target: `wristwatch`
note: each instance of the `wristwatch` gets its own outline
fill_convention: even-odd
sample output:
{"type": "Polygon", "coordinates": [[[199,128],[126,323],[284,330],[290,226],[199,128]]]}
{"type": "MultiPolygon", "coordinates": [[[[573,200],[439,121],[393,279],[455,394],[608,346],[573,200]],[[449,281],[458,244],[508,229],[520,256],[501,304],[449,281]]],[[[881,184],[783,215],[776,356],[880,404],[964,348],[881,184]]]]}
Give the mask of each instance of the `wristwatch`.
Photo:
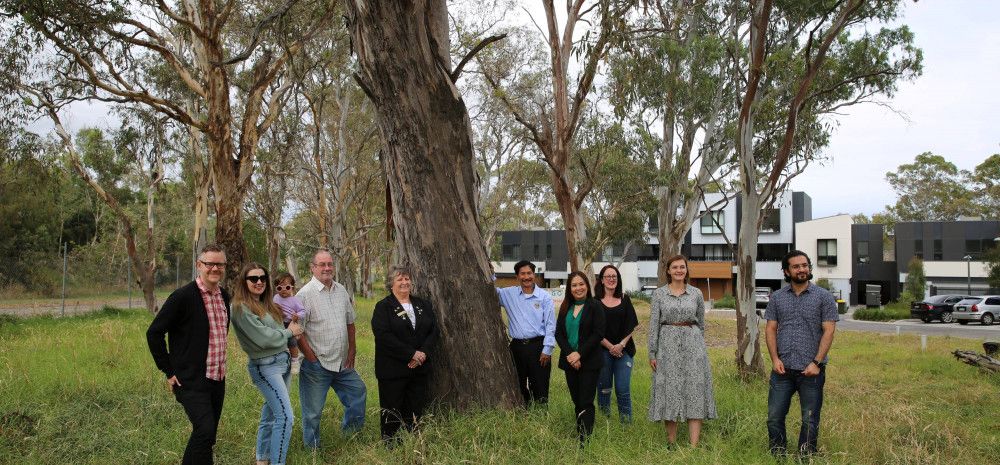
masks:
{"type": "Polygon", "coordinates": [[[812,363],[814,363],[817,367],[821,367],[821,362],[818,361],[814,359],[813,358],[812,363]]]}

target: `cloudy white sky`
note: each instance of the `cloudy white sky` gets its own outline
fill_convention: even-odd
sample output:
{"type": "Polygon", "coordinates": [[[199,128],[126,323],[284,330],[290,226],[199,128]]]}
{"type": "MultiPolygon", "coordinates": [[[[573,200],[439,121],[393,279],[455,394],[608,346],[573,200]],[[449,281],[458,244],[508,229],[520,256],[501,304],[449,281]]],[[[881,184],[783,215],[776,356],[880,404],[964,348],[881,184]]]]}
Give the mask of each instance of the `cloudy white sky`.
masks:
{"type": "Polygon", "coordinates": [[[895,109],[905,114],[905,119],[882,107],[871,105],[852,108],[838,119],[839,125],[825,154],[830,158],[825,166],[812,166],[793,183],[793,189],[804,191],[812,197],[814,218],[841,213],[876,213],[895,201],[895,196],[885,180],[885,173],[896,169],[900,164],[912,162],[917,154],[928,151],[944,156],[959,168],[970,170],[994,153],[1000,153],[1000,2],[993,0],[922,0],[917,3],[908,3],[903,20],[915,34],[915,43],[924,50],[924,73],[914,81],[901,84],[898,93],[888,103],[895,109]]]}

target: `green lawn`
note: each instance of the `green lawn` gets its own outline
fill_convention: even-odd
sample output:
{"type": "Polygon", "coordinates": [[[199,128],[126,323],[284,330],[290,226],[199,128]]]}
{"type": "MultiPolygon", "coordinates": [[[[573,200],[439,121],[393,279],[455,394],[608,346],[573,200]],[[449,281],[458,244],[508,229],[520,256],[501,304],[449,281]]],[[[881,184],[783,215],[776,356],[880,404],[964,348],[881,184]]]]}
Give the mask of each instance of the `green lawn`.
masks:
{"type": "MultiPolygon", "coordinates": [[[[188,433],[188,423],[157,372],[146,349],[144,333],[151,316],[141,311],[106,310],[92,315],[68,318],[0,319],[0,463],[75,464],[178,463],[188,433]]],[[[331,394],[323,422],[324,449],[317,457],[303,452],[298,422],[289,459],[290,464],[337,463],[640,463],[750,464],[770,462],[766,450],[766,380],[747,384],[737,381],[732,361],[734,321],[710,319],[707,330],[720,418],[706,423],[701,449],[666,450],[663,428],[644,418],[649,394],[650,375],[642,342],[632,382],[636,422],[628,427],[599,416],[592,442],[583,452],[576,447],[571,405],[561,370],[553,369],[549,410],[521,411],[486,411],[464,414],[436,413],[418,436],[408,436],[403,446],[389,452],[378,443],[377,390],[373,373],[373,343],[368,321],[374,301],[359,299],[359,370],[370,388],[365,430],[353,438],[342,438],[337,430],[342,409],[331,394]]],[[[840,332],[832,349],[821,429],[819,463],[872,464],[897,463],[1000,463],[998,396],[1000,381],[954,361],[949,352],[957,348],[979,350],[976,340],[930,337],[927,352],[920,352],[918,337],[840,332]]],[[[261,397],[247,377],[244,354],[230,336],[227,394],[217,449],[218,464],[251,464],[261,397]]],[[[797,437],[798,414],[795,406],[789,420],[790,437],[797,437]]],[[[298,406],[297,381],[293,379],[293,404],[298,406]]]]}

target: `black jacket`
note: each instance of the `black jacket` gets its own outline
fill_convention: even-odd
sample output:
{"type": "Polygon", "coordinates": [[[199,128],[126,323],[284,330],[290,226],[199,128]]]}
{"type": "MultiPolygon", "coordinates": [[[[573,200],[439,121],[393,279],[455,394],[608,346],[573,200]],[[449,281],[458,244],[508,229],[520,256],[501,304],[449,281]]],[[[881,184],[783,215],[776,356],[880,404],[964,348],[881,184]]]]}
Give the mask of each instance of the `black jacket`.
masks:
{"type": "MultiPolygon", "coordinates": [[[[176,290],[168,297],[148,328],[146,335],[149,348],[157,368],[165,373],[166,377],[177,376],[182,386],[195,388],[201,386],[205,381],[209,336],[209,322],[204,302],[196,282],[192,282],[176,290]],[[169,334],[169,348],[167,339],[169,334]]],[[[222,293],[227,315],[227,336],[229,324],[229,297],[224,289],[222,293]]]]}
{"type": "Polygon", "coordinates": [[[428,302],[413,296],[409,297],[416,316],[416,327],[411,326],[411,322],[403,307],[393,294],[391,294],[376,304],[372,318],[371,325],[375,341],[375,371],[377,379],[389,379],[429,374],[433,357],[431,353],[437,338],[438,330],[432,305],[428,302]],[[416,351],[424,352],[428,359],[421,365],[411,370],[407,365],[416,351]]]}
{"type": "MultiPolygon", "coordinates": [[[[579,330],[579,336],[578,351],[581,357],[581,366],[580,371],[591,371],[600,370],[603,366],[603,354],[601,350],[601,342],[604,337],[604,332],[606,323],[604,313],[600,303],[588,297],[583,307],[579,330]]],[[[565,358],[575,350],[570,347],[565,323],[568,314],[573,305],[569,305],[566,312],[560,311],[556,321],[555,338],[560,348],[560,352],[558,365],[561,370],[573,370],[565,358]]]]}

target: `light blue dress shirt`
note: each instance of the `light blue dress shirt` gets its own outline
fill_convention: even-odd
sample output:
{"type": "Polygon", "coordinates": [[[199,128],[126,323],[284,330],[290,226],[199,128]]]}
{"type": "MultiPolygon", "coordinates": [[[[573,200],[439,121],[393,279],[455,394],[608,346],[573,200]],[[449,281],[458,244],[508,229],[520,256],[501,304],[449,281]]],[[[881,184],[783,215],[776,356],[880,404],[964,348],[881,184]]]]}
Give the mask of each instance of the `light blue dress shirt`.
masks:
{"type": "Polygon", "coordinates": [[[555,345],[555,318],[554,305],[551,295],[543,289],[536,286],[531,294],[524,294],[520,286],[513,286],[505,288],[497,288],[498,297],[502,306],[506,308],[509,324],[508,329],[510,337],[516,339],[527,339],[544,336],[542,352],[546,355],[551,355],[555,345]]]}

